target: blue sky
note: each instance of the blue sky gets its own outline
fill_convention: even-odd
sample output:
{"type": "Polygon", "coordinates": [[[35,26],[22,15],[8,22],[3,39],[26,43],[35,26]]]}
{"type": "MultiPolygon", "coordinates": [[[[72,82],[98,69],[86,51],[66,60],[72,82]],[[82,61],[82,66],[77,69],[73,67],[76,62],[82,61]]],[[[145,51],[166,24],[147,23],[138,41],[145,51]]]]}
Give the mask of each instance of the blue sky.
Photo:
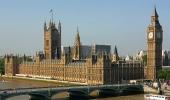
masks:
{"type": "Polygon", "coordinates": [[[118,49],[119,54],[124,55],[130,54],[131,55],[136,54],[139,50],[146,49],[146,30],[151,20],[151,15],[153,11],[154,5],[155,3],[156,5],[159,16],[159,19],[164,31],[163,49],[170,49],[170,45],[168,45],[170,36],[170,15],[169,8],[170,0],[107,0],[26,0],[1,0],[0,3],[0,40],[0,55],[7,53],[23,54],[32,55],[37,51],[43,50],[43,25],[44,21],[49,21],[51,17],[49,12],[52,8],[54,12],[54,20],[57,24],[60,19],[62,26],[62,45],[66,46],[73,45],[74,40],[77,26],[79,27],[80,35],[82,44],[86,45],[90,45],[94,43],[99,44],[108,44],[112,45],[112,51],[116,44],[118,49]]]}

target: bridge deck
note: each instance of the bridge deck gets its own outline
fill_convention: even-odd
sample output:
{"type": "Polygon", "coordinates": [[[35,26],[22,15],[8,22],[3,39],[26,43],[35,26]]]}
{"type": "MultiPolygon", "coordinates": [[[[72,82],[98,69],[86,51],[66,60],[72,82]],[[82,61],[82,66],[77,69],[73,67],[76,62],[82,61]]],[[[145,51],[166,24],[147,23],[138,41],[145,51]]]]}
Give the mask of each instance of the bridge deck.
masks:
{"type": "Polygon", "coordinates": [[[33,93],[38,93],[48,97],[54,96],[52,95],[56,94],[60,92],[64,92],[67,91],[67,92],[71,91],[69,92],[76,91],[81,91],[83,93],[88,95],[91,92],[95,90],[106,89],[121,89],[129,87],[142,87],[141,85],[129,84],[116,84],[112,85],[97,85],[93,86],[95,85],[84,86],[68,87],[52,87],[36,88],[24,88],[8,89],[0,90],[0,95],[1,100],[3,100],[3,99],[19,95],[23,95],[33,93]]]}

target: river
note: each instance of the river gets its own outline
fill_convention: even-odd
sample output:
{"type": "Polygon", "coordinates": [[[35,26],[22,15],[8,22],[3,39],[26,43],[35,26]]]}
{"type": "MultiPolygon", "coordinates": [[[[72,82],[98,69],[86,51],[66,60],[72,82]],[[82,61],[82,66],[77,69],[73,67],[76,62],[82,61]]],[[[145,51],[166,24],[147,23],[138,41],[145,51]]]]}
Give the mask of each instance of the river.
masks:
{"type": "MultiPolygon", "coordinates": [[[[69,85],[67,84],[60,83],[58,82],[59,83],[50,82],[38,81],[30,80],[16,79],[12,79],[6,78],[5,80],[8,82],[0,82],[0,89],[10,89],[8,88],[12,89],[17,88],[34,87],[43,87],[50,86],[54,86],[69,85]]],[[[143,95],[144,94],[141,94],[139,95],[124,96],[114,97],[105,98],[93,99],[94,100],[144,100],[143,95]]],[[[18,96],[7,99],[8,100],[28,100],[29,98],[29,96],[28,95],[24,95],[22,96],[18,96]]],[[[67,96],[67,94],[59,94],[61,95],[56,95],[58,96],[54,97],[54,100],[63,100],[60,98],[63,98],[67,96]],[[59,98],[61,99],[58,99],[59,98]]]]}

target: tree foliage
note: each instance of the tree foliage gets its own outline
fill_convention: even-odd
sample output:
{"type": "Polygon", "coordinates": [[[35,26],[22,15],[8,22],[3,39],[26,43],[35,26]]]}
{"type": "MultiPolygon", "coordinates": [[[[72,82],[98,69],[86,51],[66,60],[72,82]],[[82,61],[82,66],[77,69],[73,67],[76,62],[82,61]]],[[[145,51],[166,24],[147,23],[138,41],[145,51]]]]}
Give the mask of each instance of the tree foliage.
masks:
{"type": "Polygon", "coordinates": [[[169,80],[170,80],[170,70],[167,70],[167,72],[166,79],[169,80]]]}
{"type": "Polygon", "coordinates": [[[147,65],[147,55],[143,55],[145,56],[142,56],[142,59],[145,66],[147,65]]]}
{"type": "Polygon", "coordinates": [[[165,70],[160,70],[158,73],[158,77],[159,79],[163,79],[170,80],[170,70],[164,69],[165,70]]]}
{"type": "Polygon", "coordinates": [[[0,73],[1,75],[4,74],[4,58],[0,58],[0,73]]]}

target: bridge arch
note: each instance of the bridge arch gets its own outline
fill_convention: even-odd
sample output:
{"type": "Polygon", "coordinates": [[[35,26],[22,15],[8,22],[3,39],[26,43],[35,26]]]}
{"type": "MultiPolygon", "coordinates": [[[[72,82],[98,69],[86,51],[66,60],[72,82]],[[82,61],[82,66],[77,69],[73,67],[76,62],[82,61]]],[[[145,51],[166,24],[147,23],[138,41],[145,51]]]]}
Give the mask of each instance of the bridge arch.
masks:
{"type": "Polygon", "coordinates": [[[133,89],[135,89],[141,91],[143,91],[143,86],[141,85],[142,86],[138,85],[130,85],[128,86],[119,88],[122,90],[133,89]]]}
{"type": "Polygon", "coordinates": [[[55,99],[53,98],[57,99],[55,98],[60,98],[62,94],[62,98],[63,96],[66,97],[77,97],[75,96],[79,97],[77,96],[87,97],[88,95],[89,94],[85,91],[76,89],[66,89],[68,90],[55,91],[51,91],[51,99],[55,99]]]}
{"type": "Polygon", "coordinates": [[[65,90],[61,91],[58,92],[57,90],[57,92],[53,91],[51,93],[51,99],[57,99],[62,97],[60,96],[65,97],[69,96],[69,94],[68,90],[65,90]]]}
{"type": "Polygon", "coordinates": [[[137,86],[133,85],[135,86],[132,85],[127,87],[122,87],[119,92],[120,92],[120,95],[128,95],[139,94],[144,92],[144,90],[142,86],[137,86]]]}
{"type": "Polygon", "coordinates": [[[17,94],[19,95],[14,95],[6,96],[2,96],[2,100],[13,100],[15,98],[19,100],[20,99],[21,100],[28,100],[29,98],[29,94],[17,94]],[[23,99],[24,97],[26,99],[23,99]],[[21,98],[22,98],[22,99],[21,99],[21,98]]]}
{"type": "Polygon", "coordinates": [[[51,100],[49,99],[51,98],[46,95],[39,93],[29,93],[30,99],[33,100],[31,99],[36,100],[51,100]]]}
{"type": "MultiPolygon", "coordinates": [[[[33,96],[41,97],[45,98],[45,100],[48,98],[48,95],[46,91],[40,92],[17,92],[16,90],[16,92],[12,94],[10,93],[4,93],[0,95],[2,97],[0,99],[4,100],[8,99],[6,100],[10,99],[8,100],[14,100],[12,98],[24,96],[28,96],[26,97],[29,98],[33,96]]],[[[21,98],[21,100],[22,100],[22,99],[21,98]]],[[[43,98],[43,100],[44,100],[44,99],[43,98]]]]}
{"type": "Polygon", "coordinates": [[[98,88],[100,89],[95,89],[89,92],[89,96],[93,98],[94,97],[100,97],[109,96],[113,96],[118,95],[118,90],[114,88],[98,88]]]}

